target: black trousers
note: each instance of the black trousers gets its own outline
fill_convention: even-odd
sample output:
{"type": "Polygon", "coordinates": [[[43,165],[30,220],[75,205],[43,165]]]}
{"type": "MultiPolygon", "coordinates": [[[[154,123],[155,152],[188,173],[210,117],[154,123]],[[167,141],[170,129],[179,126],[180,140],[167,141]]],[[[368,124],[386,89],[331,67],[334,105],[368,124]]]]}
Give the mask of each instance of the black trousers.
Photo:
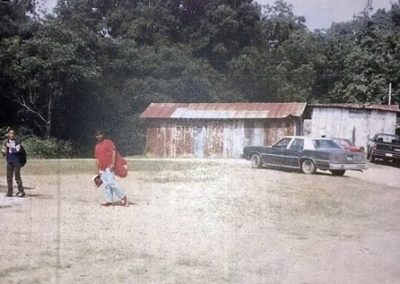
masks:
{"type": "Polygon", "coordinates": [[[15,174],[15,180],[18,186],[18,191],[20,192],[24,192],[24,190],[20,172],[21,167],[19,163],[7,163],[7,177],[8,195],[12,195],[13,193],[13,177],[15,174]]]}

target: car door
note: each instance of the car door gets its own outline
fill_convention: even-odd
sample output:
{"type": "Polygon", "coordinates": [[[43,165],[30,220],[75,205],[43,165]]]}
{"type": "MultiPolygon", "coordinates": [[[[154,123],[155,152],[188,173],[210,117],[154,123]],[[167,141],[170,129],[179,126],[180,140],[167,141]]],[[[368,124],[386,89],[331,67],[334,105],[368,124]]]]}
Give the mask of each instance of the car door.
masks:
{"type": "Polygon", "coordinates": [[[266,152],[263,158],[263,162],[266,164],[275,165],[284,165],[285,155],[285,151],[287,147],[291,140],[291,138],[284,137],[273,145],[272,146],[269,150],[267,154],[266,152]]]}
{"type": "Polygon", "coordinates": [[[289,167],[298,168],[300,164],[300,158],[301,158],[304,147],[304,139],[302,138],[294,138],[292,142],[289,146],[285,151],[285,166],[289,167]]]}

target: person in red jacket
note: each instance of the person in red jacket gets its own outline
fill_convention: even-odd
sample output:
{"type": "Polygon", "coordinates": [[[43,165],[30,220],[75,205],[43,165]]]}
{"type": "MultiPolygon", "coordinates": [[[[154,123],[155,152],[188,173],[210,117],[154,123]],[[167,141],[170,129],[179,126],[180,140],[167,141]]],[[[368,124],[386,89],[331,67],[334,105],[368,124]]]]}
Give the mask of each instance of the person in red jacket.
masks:
{"type": "Polygon", "coordinates": [[[113,142],[109,139],[105,139],[103,131],[99,130],[96,133],[97,145],[96,143],[95,150],[96,168],[98,175],[99,173],[102,181],[103,181],[104,191],[106,202],[100,205],[107,206],[112,205],[113,200],[114,196],[121,201],[124,206],[128,206],[128,202],[127,197],[123,190],[117,185],[115,175],[116,150],[113,142]]]}

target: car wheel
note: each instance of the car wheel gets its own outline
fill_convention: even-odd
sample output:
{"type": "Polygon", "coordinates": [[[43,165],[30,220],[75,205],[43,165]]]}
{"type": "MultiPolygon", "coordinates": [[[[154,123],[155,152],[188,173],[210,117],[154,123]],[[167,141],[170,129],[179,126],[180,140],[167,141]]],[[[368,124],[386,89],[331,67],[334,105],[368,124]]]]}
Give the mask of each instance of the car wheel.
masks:
{"type": "Polygon", "coordinates": [[[343,176],[345,174],[345,170],[331,170],[332,175],[335,176],[343,176]]]}
{"type": "Polygon", "coordinates": [[[316,167],[313,161],[308,159],[301,161],[301,169],[304,174],[311,174],[315,173],[316,169],[316,167]]]}
{"type": "Polygon", "coordinates": [[[251,157],[251,167],[254,168],[260,168],[262,167],[262,163],[261,158],[259,154],[253,154],[251,157]]]}

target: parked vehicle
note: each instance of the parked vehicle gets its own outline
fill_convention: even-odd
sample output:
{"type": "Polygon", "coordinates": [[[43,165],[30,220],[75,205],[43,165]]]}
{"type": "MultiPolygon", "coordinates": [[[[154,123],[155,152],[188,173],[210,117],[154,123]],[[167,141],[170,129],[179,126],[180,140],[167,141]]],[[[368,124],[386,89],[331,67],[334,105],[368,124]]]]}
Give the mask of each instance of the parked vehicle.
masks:
{"type": "Polygon", "coordinates": [[[263,166],[269,166],[299,169],[306,174],[311,174],[315,173],[317,169],[330,171],[334,176],[343,176],[346,170],[363,170],[367,169],[365,156],[363,153],[351,152],[344,150],[331,139],[325,138],[314,138],[298,136],[288,136],[281,139],[271,146],[248,146],[243,148],[243,157],[251,161],[252,167],[259,168],[263,166]]]}
{"type": "Polygon", "coordinates": [[[348,151],[355,152],[363,152],[365,151],[364,147],[355,145],[354,143],[347,139],[341,138],[332,138],[332,140],[336,143],[342,148],[348,151]]]}
{"type": "Polygon", "coordinates": [[[371,162],[375,162],[378,158],[386,161],[400,162],[400,136],[396,135],[380,133],[373,136],[373,138],[369,140],[367,150],[367,157],[371,162]]]}

